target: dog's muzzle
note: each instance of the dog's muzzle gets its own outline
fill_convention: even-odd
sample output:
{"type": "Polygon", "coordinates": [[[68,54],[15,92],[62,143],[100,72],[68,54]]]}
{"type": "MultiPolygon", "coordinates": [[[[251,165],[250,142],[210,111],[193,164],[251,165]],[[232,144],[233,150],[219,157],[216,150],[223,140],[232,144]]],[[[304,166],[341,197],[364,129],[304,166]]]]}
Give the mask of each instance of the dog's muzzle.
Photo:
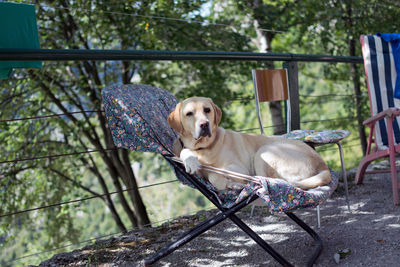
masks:
{"type": "Polygon", "coordinates": [[[199,137],[211,137],[210,123],[207,121],[205,122],[204,122],[199,125],[200,127],[200,132],[199,137]]]}

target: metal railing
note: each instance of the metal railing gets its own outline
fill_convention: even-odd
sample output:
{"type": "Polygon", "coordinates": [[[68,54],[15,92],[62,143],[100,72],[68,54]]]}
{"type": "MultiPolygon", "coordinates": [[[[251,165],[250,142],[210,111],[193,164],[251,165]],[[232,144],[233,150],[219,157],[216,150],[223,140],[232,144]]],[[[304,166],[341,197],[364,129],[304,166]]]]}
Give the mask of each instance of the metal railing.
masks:
{"type": "Polygon", "coordinates": [[[94,60],[110,61],[129,60],[143,60],[160,61],[165,60],[170,61],[193,60],[199,60],[216,61],[220,60],[235,61],[280,61],[284,62],[283,67],[287,69],[289,85],[290,103],[290,109],[292,112],[290,123],[290,130],[300,129],[300,113],[299,100],[298,77],[298,69],[297,62],[317,62],[340,63],[363,63],[362,57],[335,56],[327,55],[313,55],[286,53],[265,53],[243,52],[200,51],[169,51],[147,50],[107,50],[63,49],[0,49],[0,61],[13,61],[18,60],[39,61],[66,61],[71,60],[75,61],[94,60]]]}
{"type": "Polygon", "coordinates": [[[316,62],[347,63],[362,63],[362,57],[337,56],[325,55],[314,55],[283,53],[265,53],[243,52],[193,51],[169,51],[147,50],[105,50],[63,49],[6,49],[2,48],[0,51],[0,61],[19,61],[23,60],[30,61],[66,61],[71,60],[75,61],[94,60],[115,60],[192,60],[218,60],[241,61],[279,61],[316,62]]]}

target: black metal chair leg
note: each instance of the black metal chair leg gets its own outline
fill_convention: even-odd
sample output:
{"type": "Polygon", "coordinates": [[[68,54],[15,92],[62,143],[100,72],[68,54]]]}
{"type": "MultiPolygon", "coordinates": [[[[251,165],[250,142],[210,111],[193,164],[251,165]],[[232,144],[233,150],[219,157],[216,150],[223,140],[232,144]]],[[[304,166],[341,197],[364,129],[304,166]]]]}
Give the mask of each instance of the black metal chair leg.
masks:
{"type": "Polygon", "coordinates": [[[180,238],[175,241],[159,251],[155,254],[149,257],[144,260],[144,265],[149,266],[164,257],[168,255],[180,247],[187,243],[193,239],[206,231],[215,225],[227,218],[221,212],[219,214],[205,221],[190,231],[181,236],[180,238]]]}
{"type": "MultiPolygon", "coordinates": [[[[149,266],[164,257],[168,255],[177,249],[211,228],[226,219],[229,216],[223,213],[220,213],[215,216],[205,221],[180,237],[179,239],[169,245],[152,256],[145,259],[144,262],[145,266],[149,266]]],[[[235,224],[247,234],[259,245],[273,257],[277,261],[284,266],[293,266],[270,246],[258,235],[249,227],[235,215],[231,214],[229,217],[235,224]]]]}
{"type": "Polygon", "coordinates": [[[183,235],[174,242],[169,245],[152,256],[149,257],[144,260],[144,265],[148,266],[162,258],[168,255],[177,249],[193,239],[206,231],[215,225],[219,223],[240,210],[259,197],[253,196],[251,198],[243,201],[229,209],[224,209],[220,206],[217,207],[222,211],[220,213],[196,226],[196,227],[191,230],[183,235]]]}
{"type": "MultiPolygon", "coordinates": [[[[191,176],[187,175],[176,163],[172,162],[171,163],[176,166],[178,171],[181,171],[192,184],[206,196],[221,212],[213,217],[203,222],[188,232],[183,235],[177,240],[155,254],[145,259],[144,263],[147,267],[160,259],[168,255],[177,249],[227,218],[231,219],[234,223],[248,235],[269,254],[278,262],[284,266],[293,266],[283,257],[277,252],[257,234],[239,218],[234,214],[238,211],[249,204],[259,197],[254,195],[236,205],[229,209],[223,208],[205,186],[191,176]]],[[[317,244],[317,248],[316,249],[307,262],[307,266],[312,266],[322,252],[323,246],[322,241],[318,234],[299,218],[291,212],[285,214],[290,218],[311,236],[317,244]]]]}
{"type": "MultiPolygon", "coordinates": [[[[248,204],[245,205],[240,205],[243,207],[238,207],[234,210],[227,210],[227,212],[220,213],[213,217],[203,222],[187,233],[183,235],[177,240],[158,252],[152,256],[145,259],[144,262],[145,266],[149,266],[164,257],[168,255],[177,249],[224,220],[227,218],[231,219],[234,223],[248,235],[269,254],[278,262],[284,266],[294,266],[277,252],[247,225],[233,213],[237,211],[248,204]]],[[[322,241],[319,235],[293,213],[286,213],[286,215],[307,232],[317,243],[317,247],[316,249],[307,262],[307,266],[312,266],[319,256],[322,251],[323,247],[322,241]]]]}
{"type": "Polygon", "coordinates": [[[286,213],[286,215],[307,232],[314,240],[317,244],[317,247],[314,252],[309,259],[307,263],[307,266],[312,266],[316,260],[317,260],[321,253],[323,248],[323,244],[322,240],[317,233],[304,222],[294,214],[290,212],[286,213]]]}
{"type": "Polygon", "coordinates": [[[289,263],[286,259],[277,252],[267,243],[257,234],[247,225],[240,219],[235,215],[234,214],[229,217],[229,219],[230,219],[241,229],[248,235],[259,245],[269,254],[277,261],[282,265],[285,266],[293,266],[293,265],[289,263]]]}

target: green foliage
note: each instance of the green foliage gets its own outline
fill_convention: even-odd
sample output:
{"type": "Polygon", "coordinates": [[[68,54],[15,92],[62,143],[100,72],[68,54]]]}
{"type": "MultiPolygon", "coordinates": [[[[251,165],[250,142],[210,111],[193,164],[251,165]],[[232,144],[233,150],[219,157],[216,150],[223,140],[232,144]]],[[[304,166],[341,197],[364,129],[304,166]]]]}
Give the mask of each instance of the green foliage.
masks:
{"type": "MultiPolygon", "coordinates": [[[[181,19],[205,20],[199,13],[204,1],[187,1],[110,1],[42,1],[36,3],[37,17],[42,48],[53,49],[135,49],[158,50],[222,50],[229,51],[248,50],[249,39],[243,35],[205,24],[185,22],[181,19]],[[177,20],[164,20],[157,17],[169,17],[177,20]]],[[[156,62],[152,61],[46,62],[42,70],[17,70],[11,80],[2,82],[0,100],[0,119],[22,118],[87,110],[101,110],[101,90],[106,86],[116,83],[140,82],[157,86],[170,90],[180,98],[196,95],[210,96],[220,107],[225,107],[225,98],[237,97],[237,93],[227,86],[231,73],[245,73],[244,65],[230,62],[156,62]]],[[[92,153],[14,162],[2,165],[0,172],[0,215],[22,210],[95,195],[119,190],[116,183],[126,189],[131,184],[124,176],[131,167],[120,168],[117,162],[123,162],[123,153],[97,154],[92,153]],[[119,172],[115,175],[110,169],[110,164],[119,172]],[[100,186],[102,180],[106,187],[100,186]]],[[[44,209],[30,213],[2,218],[0,222],[0,265],[8,265],[7,261],[27,254],[75,242],[79,240],[122,230],[111,221],[110,206],[104,206],[105,202],[92,200],[84,203],[44,209]],[[6,253],[12,247],[17,253],[6,253]],[[33,235],[20,234],[32,231],[33,235]]],[[[11,122],[1,122],[0,147],[3,161],[61,154],[68,154],[97,149],[112,148],[101,112],[66,115],[37,120],[27,120],[11,122]]],[[[178,195],[177,199],[166,201],[164,193],[157,199],[157,195],[143,189],[144,201],[154,222],[192,211],[196,207],[204,207],[206,202],[191,190],[179,195],[182,190],[178,185],[166,185],[168,189],[178,195]],[[177,202],[182,204],[173,210],[172,205],[177,202]],[[186,200],[194,195],[193,202],[186,200]]],[[[120,196],[113,195],[111,200],[125,228],[135,226],[131,213],[124,207],[120,196]]],[[[167,176],[161,171],[159,176],[149,179],[146,173],[139,174],[144,184],[157,182],[167,176]]],[[[153,161],[140,153],[130,153],[129,159],[139,161],[153,161]]],[[[129,191],[122,195],[133,210],[132,195],[129,191]]],[[[17,262],[24,264],[33,262],[30,257],[17,262]]],[[[234,125],[226,116],[224,126],[234,125]]],[[[135,209],[135,216],[140,219],[139,211],[135,209]]]]}
{"type": "MultiPolygon", "coordinates": [[[[399,16],[399,9],[388,1],[314,1],[310,0],[246,1],[163,0],[153,1],[36,1],[37,16],[42,48],[53,49],[129,49],[187,51],[257,51],[260,33],[255,30],[253,21],[258,20],[258,28],[278,31],[266,31],[274,52],[345,55],[361,55],[358,43],[352,51],[350,43],[357,41],[360,34],[397,31],[391,18],[399,16]],[[206,22],[213,22],[230,26],[213,25],[206,22]],[[204,6],[211,6],[211,10],[204,10],[204,6]]],[[[280,67],[282,62],[171,61],[94,61],[67,62],[45,62],[42,70],[17,70],[12,79],[0,83],[0,119],[20,118],[85,110],[102,110],[100,95],[103,88],[116,83],[146,83],[169,90],[180,99],[195,95],[211,97],[223,110],[222,127],[259,133],[255,112],[251,74],[251,68],[280,67]]],[[[110,171],[107,155],[93,153],[1,164],[0,173],[0,214],[101,194],[106,190],[100,184],[103,178],[107,191],[116,191],[116,181],[124,188],[130,187],[121,175],[115,178],[110,171]]],[[[98,199],[6,217],[0,219],[0,266],[38,263],[52,253],[24,259],[11,264],[7,261],[29,254],[99,236],[116,233],[121,231],[104,200],[98,199]]],[[[353,86],[349,64],[299,63],[299,76],[302,129],[347,129],[353,133],[344,143],[347,168],[357,166],[361,153],[355,120],[356,115],[353,86]]],[[[0,122],[0,137],[1,161],[83,151],[99,148],[112,148],[101,115],[96,112],[71,116],[51,117],[44,120],[27,120],[12,122],[0,122]]],[[[210,207],[208,203],[197,191],[176,183],[139,189],[152,223],[156,225],[169,218],[210,207]]],[[[174,179],[173,174],[161,157],[143,153],[129,153],[129,161],[141,163],[136,177],[139,187],[174,179]]],[[[124,226],[129,229],[135,224],[122,204],[121,198],[114,194],[111,199],[124,226]]],[[[340,167],[336,147],[317,148],[333,169],[340,167]]],[[[369,112],[366,87],[361,90],[361,114],[366,118],[369,112]]],[[[264,125],[268,126],[272,124],[267,107],[262,105],[264,125]]],[[[125,192],[124,197],[132,208],[131,195],[125,192]]],[[[123,154],[112,154],[122,161],[123,154]]],[[[272,128],[267,128],[267,133],[272,134],[272,128]]]]}

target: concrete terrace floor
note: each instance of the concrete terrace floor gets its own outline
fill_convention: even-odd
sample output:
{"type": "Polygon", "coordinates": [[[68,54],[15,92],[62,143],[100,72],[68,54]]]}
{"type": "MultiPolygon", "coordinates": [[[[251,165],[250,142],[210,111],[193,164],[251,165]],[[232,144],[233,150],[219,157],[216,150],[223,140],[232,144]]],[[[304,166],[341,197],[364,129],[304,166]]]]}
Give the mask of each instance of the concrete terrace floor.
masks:
{"type": "MultiPolygon", "coordinates": [[[[321,206],[321,229],[316,228],[316,217],[315,209],[294,212],[318,233],[324,242],[324,249],[315,266],[400,266],[400,206],[393,206],[391,182],[388,174],[365,175],[364,184],[360,185],[349,184],[351,214],[347,210],[343,187],[339,186],[330,199],[321,206]],[[342,255],[339,263],[334,262],[334,254],[342,255]]],[[[127,234],[98,242],[93,245],[72,252],[57,254],[50,259],[41,263],[40,266],[142,266],[144,258],[173,240],[198,223],[217,211],[200,212],[193,216],[179,218],[170,223],[156,228],[134,231],[127,234]]],[[[280,266],[271,256],[266,253],[242,231],[227,219],[221,223],[161,260],[153,266],[280,266]]],[[[250,219],[250,209],[246,209],[237,214],[275,249],[296,266],[302,266],[306,264],[308,255],[314,247],[312,239],[284,214],[277,214],[271,215],[262,208],[256,208],[254,215],[250,219]]]]}

